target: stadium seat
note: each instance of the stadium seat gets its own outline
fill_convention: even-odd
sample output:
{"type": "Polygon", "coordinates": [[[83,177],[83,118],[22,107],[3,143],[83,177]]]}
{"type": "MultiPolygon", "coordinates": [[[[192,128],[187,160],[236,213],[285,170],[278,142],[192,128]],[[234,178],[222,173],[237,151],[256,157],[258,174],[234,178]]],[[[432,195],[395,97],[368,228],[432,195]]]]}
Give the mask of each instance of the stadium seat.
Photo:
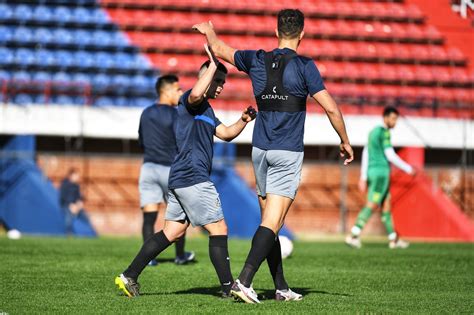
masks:
{"type": "Polygon", "coordinates": [[[9,5],[2,3],[0,3],[0,20],[6,20],[11,19],[13,15],[13,11],[11,7],[9,5]]]}
{"type": "Polygon", "coordinates": [[[24,93],[22,93],[15,95],[15,97],[13,99],[13,103],[15,103],[21,105],[25,105],[34,103],[32,96],[28,94],[24,93]]]}
{"type": "Polygon", "coordinates": [[[144,75],[138,74],[133,77],[131,81],[131,85],[138,91],[142,91],[151,90],[153,85],[144,75]]]}
{"type": "Polygon", "coordinates": [[[48,6],[38,5],[40,6],[36,6],[33,11],[33,19],[37,21],[46,22],[51,20],[53,15],[53,14],[51,10],[48,6]]]}
{"type": "Polygon", "coordinates": [[[93,22],[93,17],[90,11],[87,9],[83,7],[78,7],[72,10],[72,19],[77,23],[81,23],[85,24],[86,23],[93,22]]]}
{"type": "Polygon", "coordinates": [[[85,30],[79,29],[74,32],[74,36],[75,44],[82,46],[87,45],[89,45],[91,42],[91,32],[85,30]]]}
{"type": "Polygon", "coordinates": [[[95,99],[93,103],[94,105],[99,107],[104,106],[109,106],[114,105],[114,100],[112,98],[108,97],[100,97],[96,99],[95,99]]]}
{"type": "Polygon", "coordinates": [[[50,66],[55,64],[56,62],[55,56],[54,52],[44,49],[40,49],[35,52],[35,60],[36,64],[43,66],[50,66]]]}
{"type": "MultiPolygon", "coordinates": [[[[12,30],[8,27],[4,26],[0,26],[0,43],[4,43],[11,40],[13,36],[12,34],[12,30]]],[[[1,7],[0,9],[1,11],[1,7]]]]}
{"type": "Polygon", "coordinates": [[[32,77],[32,80],[38,83],[44,83],[48,82],[52,80],[51,74],[47,72],[41,71],[40,72],[36,72],[32,77]]]}
{"type": "Polygon", "coordinates": [[[75,103],[73,97],[66,95],[58,95],[53,97],[53,102],[54,104],[63,105],[72,105],[75,103]]]}
{"type": "Polygon", "coordinates": [[[143,108],[145,108],[153,104],[153,99],[146,98],[142,97],[137,97],[139,98],[135,98],[132,104],[132,106],[143,108]]]}
{"type": "Polygon", "coordinates": [[[95,88],[99,90],[103,90],[108,86],[111,84],[111,80],[109,76],[103,73],[99,73],[92,77],[92,82],[95,88]]]}
{"type": "Polygon", "coordinates": [[[13,16],[11,16],[19,21],[30,20],[33,14],[31,7],[27,5],[19,4],[21,5],[16,6],[14,10],[13,11],[13,16]]]}
{"type": "Polygon", "coordinates": [[[88,85],[90,82],[90,77],[88,74],[82,73],[75,73],[72,77],[72,82],[74,82],[76,84],[84,85],[88,85]]]}
{"type": "Polygon", "coordinates": [[[90,67],[94,65],[94,55],[86,51],[78,50],[80,51],[75,52],[73,56],[74,63],[76,66],[83,67],[90,67]]]}
{"type": "Polygon", "coordinates": [[[23,48],[19,48],[21,49],[16,50],[15,55],[15,62],[20,65],[23,66],[25,66],[33,64],[35,61],[35,56],[33,52],[31,50],[23,48]]]}
{"type": "Polygon", "coordinates": [[[94,66],[100,68],[111,68],[115,66],[115,62],[114,57],[113,55],[105,52],[99,52],[94,55],[94,66]]]}
{"type": "Polygon", "coordinates": [[[53,31],[54,42],[60,44],[69,44],[73,42],[73,35],[70,33],[73,32],[63,28],[58,28],[53,31]]]}
{"type": "Polygon", "coordinates": [[[54,9],[53,14],[53,20],[60,23],[66,23],[71,21],[73,17],[70,9],[66,7],[62,6],[58,6],[54,9]]]}
{"type": "Polygon", "coordinates": [[[131,82],[128,76],[126,75],[118,74],[120,75],[115,75],[112,79],[112,84],[113,84],[115,89],[120,88],[124,88],[130,86],[131,82]]]}
{"type": "Polygon", "coordinates": [[[35,42],[42,44],[47,44],[52,42],[56,39],[55,38],[51,32],[50,29],[46,28],[38,27],[40,28],[35,29],[33,37],[34,37],[35,42]]]}
{"type": "Polygon", "coordinates": [[[70,82],[71,81],[71,77],[68,73],[64,72],[58,72],[53,75],[52,80],[56,82],[58,84],[66,84],[70,82]]]}
{"type": "Polygon", "coordinates": [[[26,82],[31,81],[31,77],[29,72],[25,71],[17,71],[19,72],[14,72],[12,76],[12,80],[13,80],[17,82],[26,82]]]}
{"type": "Polygon", "coordinates": [[[98,46],[105,46],[109,45],[111,41],[111,37],[109,33],[110,32],[99,30],[92,32],[91,43],[98,46]]]}
{"type": "Polygon", "coordinates": [[[55,63],[60,67],[67,67],[73,65],[74,60],[71,52],[63,50],[59,50],[55,52],[55,63]]]}
{"type": "Polygon", "coordinates": [[[17,42],[22,43],[31,42],[33,37],[32,33],[30,29],[26,27],[20,27],[17,27],[14,31],[12,39],[17,42]]]}

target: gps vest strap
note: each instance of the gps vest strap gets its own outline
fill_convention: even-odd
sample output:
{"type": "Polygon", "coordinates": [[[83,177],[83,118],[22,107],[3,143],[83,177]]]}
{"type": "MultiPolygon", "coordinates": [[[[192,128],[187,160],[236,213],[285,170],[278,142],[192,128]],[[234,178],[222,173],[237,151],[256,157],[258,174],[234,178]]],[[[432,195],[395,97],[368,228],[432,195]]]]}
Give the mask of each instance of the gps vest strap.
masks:
{"type": "Polygon", "coordinates": [[[266,85],[262,93],[256,96],[256,101],[259,111],[295,112],[306,111],[306,97],[296,97],[287,92],[283,85],[283,73],[289,61],[298,55],[294,52],[291,52],[287,54],[281,54],[273,56],[273,52],[267,52],[265,55],[265,63],[267,80],[266,85]]]}

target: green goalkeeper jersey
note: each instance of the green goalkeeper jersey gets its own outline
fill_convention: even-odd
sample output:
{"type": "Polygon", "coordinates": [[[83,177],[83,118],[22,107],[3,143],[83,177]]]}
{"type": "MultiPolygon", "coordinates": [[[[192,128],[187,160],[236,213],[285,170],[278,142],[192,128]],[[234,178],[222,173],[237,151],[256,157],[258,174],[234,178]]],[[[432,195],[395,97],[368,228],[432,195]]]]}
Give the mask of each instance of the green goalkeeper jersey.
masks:
{"type": "Polygon", "coordinates": [[[390,131],[382,126],[378,126],[373,129],[369,134],[368,145],[368,154],[369,158],[368,163],[368,173],[389,172],[390,170],[390,165],[385,155],[384,150],[388,148],[392,147],[390,136],[390,131]]]}

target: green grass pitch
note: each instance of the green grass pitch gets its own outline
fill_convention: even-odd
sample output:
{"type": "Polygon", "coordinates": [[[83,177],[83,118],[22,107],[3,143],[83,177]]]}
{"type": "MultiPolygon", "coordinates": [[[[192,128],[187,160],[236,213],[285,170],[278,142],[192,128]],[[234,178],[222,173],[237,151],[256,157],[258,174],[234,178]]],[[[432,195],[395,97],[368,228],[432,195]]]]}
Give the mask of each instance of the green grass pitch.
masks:
{"type": "MultiPolygon", "coordinates": [[[[127,266],[140,247],[140,239],[101,238],[96,239],[37,238],[27,237],[17,241],[8,240],[3,235],[0,239],[0,313],[17,314],[43,313],[74,313],[78,314],[105,313],[123,314],[128,313],[172,314],[179,313],[240,313],[244,312],[276,314],[326,313],[405,313],[409,314],[430,313],[474,313],[474,244],[414,244],[407,250],[389,251],[384,243],[365,243],[361,250],[353,250],[338,242],[296,242],[293,256],[286,260],[284,267],[290,287],[304,295],[304,301],[283,303],[271,300],[273,293],[273,285],[265,262],[254,280],[254,289],[263,296],[263,303],[259,305],[249,305],[219,298],[217,278],[208,257],[207,238],[201,237],[188,240],[186,248],[196,250],[198,263],[178,267],[172,263],[174,248],[170,248],[163,254],[157,267],[147,267],[140,278],[142,296],[133,300],[120,295],[114,284],[114,278],[127,266]]],[[[247,240],[231,240],[230,245],[231,262],[234,276],[240,271],[251,242],[247,240]]]]}

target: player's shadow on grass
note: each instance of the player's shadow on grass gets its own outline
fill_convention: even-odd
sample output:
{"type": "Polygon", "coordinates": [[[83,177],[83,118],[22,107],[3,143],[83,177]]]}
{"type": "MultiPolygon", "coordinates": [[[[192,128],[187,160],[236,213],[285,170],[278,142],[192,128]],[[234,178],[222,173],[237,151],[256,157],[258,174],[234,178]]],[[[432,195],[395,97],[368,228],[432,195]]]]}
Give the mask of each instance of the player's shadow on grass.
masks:
{"type": "MultiPolygon", "coordinates": [[[[141,295],[151,295],[174,294],[192,294],[211,295],[219,297],[221,296],[221,286],[213,286],[211,287],[198,287],[192,288],[185,290],[176,291],[172,293],[160,293],[156,292],[144,293],[141,295]]],[[[307,296],[314,294],[318,294],[331,295],[335,296],[350,297],[354,295],[352,295],[343,293],[331,292],[319,290],[312,288],[293,288],[295,292],[307,296]]],[[[275,290],[263,290],[256,289],[257,292],[260,299],[265,300],[270,300],[274,299],[275,295],[275,290]]]]}
{"type": "MultiPolygon", "coordinates": [[[[314,294],[320,294],[338,296],[347,297],[351,297],[352,295],[344,293],[330,292],[326,291],[318,290],[314,288],[292,288],[293,291],[303,295],[303,297],[305,297],[314,294]]],[[[257,288],[256,292],[257,290],[258,295],[261,300],[271,300],[275,298],[275,291],[274,289],[270,290],[258,290],[257,288]]]]}
{"type": "MultiPolygon", "coordinates": [[[[157,264],[166,263],[175,263],[175,259],[173,258],[159,258],[155,260],[159,263],[157,264]]],[[[187,262],[187,263],[182,266],[188,265],[192,265],[198,262],[196,259],[195,260],[187,262]]]]}

